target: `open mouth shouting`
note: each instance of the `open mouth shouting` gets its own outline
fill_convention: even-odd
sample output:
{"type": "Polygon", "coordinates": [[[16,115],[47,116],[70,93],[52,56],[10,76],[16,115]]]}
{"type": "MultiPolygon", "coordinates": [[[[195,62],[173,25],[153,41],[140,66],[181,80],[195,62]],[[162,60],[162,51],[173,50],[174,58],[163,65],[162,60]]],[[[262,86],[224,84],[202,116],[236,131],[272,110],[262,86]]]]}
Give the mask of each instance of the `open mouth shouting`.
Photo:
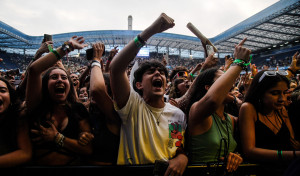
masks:
{"type": "Polygon", "coordinates": [[[3,100],[0,100],[0,108],[2,108],[3,104],[3,100]]]}
{"type": "Polygon", "coordinates": [[[57,85],[54,90],[55,94],[59,96],[63,96],[64,95],[66,90],[65,86],[61,85],[57,85]]]}
{"type": "Polygon", "coordinates": [[[187,84],[185,86],[188,90],[190,86],[190,84],[187,84]]]}
{"type": "Polygon", "coordinates": [[[160,91],[161,91],[161,90],[163,87],[163,81],[160,79],[154,79],[152,82],[152,86],[156,89],[154,90],[160,91]]]}

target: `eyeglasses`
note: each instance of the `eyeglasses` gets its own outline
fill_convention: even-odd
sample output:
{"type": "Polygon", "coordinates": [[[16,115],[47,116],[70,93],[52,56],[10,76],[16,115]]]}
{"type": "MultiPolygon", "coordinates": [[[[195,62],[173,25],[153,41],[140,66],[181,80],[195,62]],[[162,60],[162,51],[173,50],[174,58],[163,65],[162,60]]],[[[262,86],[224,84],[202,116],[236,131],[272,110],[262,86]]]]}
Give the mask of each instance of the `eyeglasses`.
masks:
{"type": "Polygon", "coordinates": [[[287,76],[288,74],[288,72],[287,71],[279,70],[277,71],[266,71],[260,76],[262,77],[260,77],[258,82],[260,83],[264,78],[266,76],[276,76],[276,74],[282,75],[283,76],[287,76]]]}

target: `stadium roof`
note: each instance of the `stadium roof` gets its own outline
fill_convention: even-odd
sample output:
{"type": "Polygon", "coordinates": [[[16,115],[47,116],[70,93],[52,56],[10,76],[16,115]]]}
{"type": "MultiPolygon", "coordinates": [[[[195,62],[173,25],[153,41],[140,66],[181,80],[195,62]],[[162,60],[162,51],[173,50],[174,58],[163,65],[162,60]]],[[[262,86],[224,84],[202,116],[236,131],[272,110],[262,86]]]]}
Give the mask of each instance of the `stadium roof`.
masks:
{"type": "MultiPolygon", "coordinates": [[[[249,38],[244,45],[253,51],[251,52],[259,51],[263,49],[272,48],[281,45],[286,45],[292,42],[299,42],[300,36],[300,0],[281,0],[274,4],[218,35],[210,39],[218,49],[220,53],[232,53],[234,49],[234,45],[246,37],[249,38]]],[[[124,46],[138,34],[142,31],[128,30],[99,30],[97,31],[87,31],[57,34],[53,35],[54,46],[57,47],[74,35],[85,37],[87,43],[102,42],[109,46],[124,46]]],[[[199,39],[195,37],[168,33],[162,33],[152,36],[147,42],[147,46],[158,51],[162,49],[173,49],[178,50],[180,49],[192,51],[203,51],[203,48],[199,39]]],[[[43,36],[29,36],[10,26],[0,21],[0,48],[29,49],[38,49],[43,38],[43,36]]]]}

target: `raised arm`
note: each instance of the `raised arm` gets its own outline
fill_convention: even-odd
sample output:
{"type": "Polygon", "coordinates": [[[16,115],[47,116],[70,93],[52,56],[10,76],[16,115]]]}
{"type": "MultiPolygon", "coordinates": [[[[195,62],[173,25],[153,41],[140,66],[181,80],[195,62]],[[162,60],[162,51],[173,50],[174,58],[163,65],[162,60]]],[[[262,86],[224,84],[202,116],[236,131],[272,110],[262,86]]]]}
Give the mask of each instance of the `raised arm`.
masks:
{"type": "Polygon", "coordinates": [[[91,69],[90,64],[88,64],[85,68],[83,72],[80,74],[79,79],[79,88],[85,87],[84,86],[84,84],[86,79],[90,73],[91,69]]]}
{"type": "Polygon", "coordinates": [[[208,56],[205,60],[201,68],[200,72],[204,72],[203,71],[213,67],[217,66],[219,59],[215,57],[214,58],[214,54],[212,54],[208,56]]]}
{"type": "MultiPolygon", "coordinates": [[[[53,42],[51,41],[46,41],[48,42],[43,42],[40,47],[37,51],[32,61],[28,64],[27,68],[29,68],[29,67],[33,62],[41,57],[44,53],[48,53],[49,51],[49,46],[48,48],[49,44],[52,48],[53,46],[53,42]]],[[[25,76],[23,80],[21,82],[18,87],[21,92],[25,92],[27,83],[28,72],[26,69],[25,74],[25,76]]]]}
{"type": "Polygon", "coordinates": [[[116,48],[119,46],[116,46],[110,51],[107,62],[105,66],[105,72],[110,72],[110,64],[115,55],[118,53],[119,49],[116,48]]]}
{"type": "MultiPolygon", "coordinates": [[[[202,98],[198,101],[194,103],[191,107],[189,115],[189,124],[196,125],[200,122],[204,120],[212,114],[221,105],[235,82],[236,79],[239,75],[242,70],[241,66],[235,65],[237,66],[232,66],[221,76],[212,84],[210,88],[207,87],[208,90],[204,97],[202,98]]],[[[246,64],[249,60],[249,56],[251,52],[249,49],[242,47],[243,43],[246,41],[246,37],[240,44],[235,47],[235,54],[234,52],[235,58],[236,58],[242,59],[246,64]]],[[[210,57],[213,57],[213,54],[211,54],[210,57]]]]}
{"type": "Polygon", "coordinates": [[[126,73],[126,69],[129,64],[135,57],[140,49],[150,37],[157,33],[162,32],[174,26],[174,20],[166,15],[167,14],[162,13],[152,24],[141,33],[133,40],[126,45],[124,49],[119,52],[112,61],[110,65],[111,81],[112,90],[114,98],[119,108],[121,108],[125,106],[130,94],[130,86],[128,78],[126,73]]]}
{"type": "Polygon", "coordinates": [[[288,73],[288,76],[286,76],[290,79],[296,76],[296,73],[299,69],[300,71],[300,55],[298,51],[292,56],[292,61],[289,68],[287,69],[288,73]]]}
{"type": "MultiPolygon", "coordinates": [[[[26,89],[26,100],[27,108],[29,111],[36,107],[40,102],[42,98],[42,73],[55,64],[67,53],[63,51],[61,47],[60,46],[57,50],[53,50],[53,51],[37,60],[30,65],[28,69],[28,77],[26,89]]],[[[80,37],[74,36],[68,41],[68,45],[70,48],[69,52],[75,49],[81,49],[88,45],[82,43],[84,43],[84,41],[83,37],[80,37]]]]}
{"type": "Polygon", "coordinates": [[[107,126],[114,134],[119,135],[120,124],[120,119],[117,113],[114,109],[113,102],[110,96],[108,95],[107,90],[103,76],[102,70],[100,64],[101,57],[104,50],[104,45],[101,43],[97,43],[93,45],[94,54],[93,55],[93,60],[91,66],[90,90],[91,96],[92,98],[95,102],[100,110],[104,113],[106,120],[107,126]]]}

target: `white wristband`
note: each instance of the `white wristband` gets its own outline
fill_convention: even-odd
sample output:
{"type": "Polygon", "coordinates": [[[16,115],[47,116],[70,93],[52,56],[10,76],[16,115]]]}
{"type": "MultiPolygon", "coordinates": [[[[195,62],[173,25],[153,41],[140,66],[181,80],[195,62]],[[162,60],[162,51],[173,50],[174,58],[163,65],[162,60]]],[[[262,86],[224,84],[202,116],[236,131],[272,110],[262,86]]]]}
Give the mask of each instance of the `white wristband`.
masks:
{"type": "Polygon", "coordinates": [[[101,69],[102,68],[100,64],[101,63],[95,62],[94,61],[91,65],[91,68],[94,68],[92,67],[97,66],[101,69]]]}

